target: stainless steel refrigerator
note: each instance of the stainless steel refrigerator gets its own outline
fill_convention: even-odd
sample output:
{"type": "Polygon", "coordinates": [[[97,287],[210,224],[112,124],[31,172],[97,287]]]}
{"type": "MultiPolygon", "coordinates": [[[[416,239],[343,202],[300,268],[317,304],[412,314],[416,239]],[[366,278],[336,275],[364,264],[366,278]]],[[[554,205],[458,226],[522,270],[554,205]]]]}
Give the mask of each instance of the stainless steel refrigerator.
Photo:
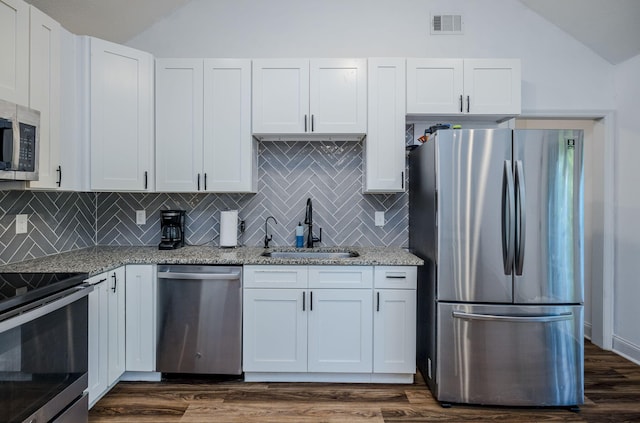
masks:
{"type": "Polygon", "coordinates": [[[410,153],[409,248],[426,261],[419,271],[418,291],[417,354],[418,366],[434,395],[440,402],[524,406],[575,406],[583,403],[583,150],[581,130],[440,130],[425,143],[410,153]]]}

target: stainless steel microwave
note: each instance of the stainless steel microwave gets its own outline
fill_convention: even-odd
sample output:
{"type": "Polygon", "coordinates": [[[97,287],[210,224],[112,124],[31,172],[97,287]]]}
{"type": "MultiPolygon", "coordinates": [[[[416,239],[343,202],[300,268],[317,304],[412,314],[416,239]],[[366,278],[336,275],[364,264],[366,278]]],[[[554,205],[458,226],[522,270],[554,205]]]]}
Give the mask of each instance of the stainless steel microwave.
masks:
{"type": "Polygon", "coordinates": [[[40,112],[12,103],[0,100],[0,180],[38,180],[39,143],[40,139],[40,112]]]}

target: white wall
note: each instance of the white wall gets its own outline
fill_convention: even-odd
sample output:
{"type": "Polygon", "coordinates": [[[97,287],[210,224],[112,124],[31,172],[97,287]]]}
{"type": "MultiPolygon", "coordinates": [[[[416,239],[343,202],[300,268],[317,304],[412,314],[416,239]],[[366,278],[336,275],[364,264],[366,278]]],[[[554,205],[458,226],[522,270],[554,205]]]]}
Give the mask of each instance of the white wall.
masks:
{"type": "Polygon", "coordinates": [[[523,79],[523,110],[590,109],[612,109],[614,105],[612,66],[576,40],[529,9],[517,0],[232,0],[193,0],[185,6],[128,42],[130,46],[153,53],[157,57],[373,57],[377,56],[422,57],[517,57],[522,59],[523,79]],[[461,13],[464,20],[464,35],[429,35],[429,20],[431,13],[461,13]]]}
{"type": "Polygon", "coordinates": [[[615,72],[615,91],[617,107],[617,140],[616,193],[617,205],[616,209],[615,278],[614,305],[615,303],[613,348],[640,362],[640,327],[639,323],[640,279],[640,193],[638,171],[639,167],[640,148],[640,55],[616,66],[615,72]]]}

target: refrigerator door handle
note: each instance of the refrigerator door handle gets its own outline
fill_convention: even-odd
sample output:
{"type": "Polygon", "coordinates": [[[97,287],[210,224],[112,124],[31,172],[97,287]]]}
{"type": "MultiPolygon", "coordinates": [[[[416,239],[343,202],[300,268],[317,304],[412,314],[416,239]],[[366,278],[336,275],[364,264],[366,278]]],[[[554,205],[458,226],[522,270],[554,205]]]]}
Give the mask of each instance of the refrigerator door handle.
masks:
{"type": "Polygon", "coordinates": [[[453,317],[461,319],[472,320],[498,321],[507,322],[534,323],[542,323],[572,320],[574,317],[572,312],[556,314],[546,314],[525,316],[507,315],[480,314],[478,313],[469,313],[453,311],[453,317]]]}
{"type": "Polygon", "coordinates": [[[515,239],[515,213],[514,184],[511,160],[504,160],[504,168],[502,192],[502,216],[501,220],[502,226],[502,244],[504,271],[505,275],[511,275],[512,271],[514,259],[515,239]]]}
{"type": "Polygon", "coordinates": [[[522,275],[523,271],[525,248],[526,215],[525,186],[523,164],[521,160],[515,162],[515,184],[517,188],[516,195],[516,204],[517,222],[515,230],[516,238],[515,265],[516,276],[522,275]]]}

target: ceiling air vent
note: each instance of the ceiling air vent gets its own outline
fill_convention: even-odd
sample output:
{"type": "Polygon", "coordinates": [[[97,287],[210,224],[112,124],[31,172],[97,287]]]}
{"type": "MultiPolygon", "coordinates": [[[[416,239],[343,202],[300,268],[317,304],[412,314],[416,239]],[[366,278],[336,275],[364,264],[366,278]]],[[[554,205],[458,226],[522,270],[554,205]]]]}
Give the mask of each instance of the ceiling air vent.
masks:
{"type": "Polygon", "coordinates": [[[462,16],[454,14],[435,14],[431,16],[431,34],[462,34],[462,16]]]}

